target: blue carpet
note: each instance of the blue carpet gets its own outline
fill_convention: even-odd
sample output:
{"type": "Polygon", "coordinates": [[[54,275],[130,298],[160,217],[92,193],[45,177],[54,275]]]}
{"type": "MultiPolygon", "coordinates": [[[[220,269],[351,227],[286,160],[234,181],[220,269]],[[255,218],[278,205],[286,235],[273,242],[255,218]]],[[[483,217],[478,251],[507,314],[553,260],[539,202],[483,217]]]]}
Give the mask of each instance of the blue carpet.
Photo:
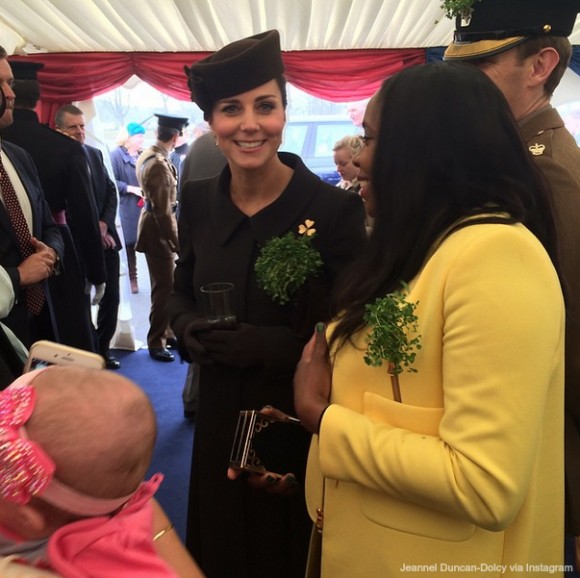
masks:
{"type": "Polygon", "coordinates": [[[150,470],[148,476],[156,472],[164,473],[165,479],[157,494],[157,498],[174,524],[181,538],[185,538],[189,478],[194,427],[193,423],[183,417],[182,390],[187,371],[187,364],[180,362],[177,354],[175,362],[168,363],[155,361],[151,358],[146,348],[133,352],[115,349],[112,353],[121,361],[120,373],[137,383],[148,395],[156,412],[158,424],[158,437],[150,470]]]}

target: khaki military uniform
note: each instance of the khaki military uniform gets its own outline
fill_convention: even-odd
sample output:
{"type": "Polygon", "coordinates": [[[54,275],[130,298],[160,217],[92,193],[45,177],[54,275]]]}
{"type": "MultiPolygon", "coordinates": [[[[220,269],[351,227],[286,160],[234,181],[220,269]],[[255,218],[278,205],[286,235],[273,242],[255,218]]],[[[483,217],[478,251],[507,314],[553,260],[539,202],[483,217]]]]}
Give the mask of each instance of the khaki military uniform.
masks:
{"type": "Polygon", "coordinates": [[[141,154],[136,165],[137,178],[142,189],[145,201],[139,220],[135,249],[145,254],[151,282],[151,298],[150,327],[147,337],[149,350],[166,347],[166,338],[172,335],[169,326],[169,319],[165,309],[172,289],[173,275],[178,249],[177,224],[175,214],[177,203],[177,174],[165,150],[156,146],[152,146],[141,154]]]}
{"type": "Polygon", "coordinates": [[[520,125],[521,132],[535,162],[545,177],[550,188],[556,211],[560,266],[564,281],[564,289],[566,297],[566,428],[566,494],[568,531],[580,536],[580,150],[572,136],[565,127],[562,119],[554,108],[546,107],[524,120],[520,125]]]}

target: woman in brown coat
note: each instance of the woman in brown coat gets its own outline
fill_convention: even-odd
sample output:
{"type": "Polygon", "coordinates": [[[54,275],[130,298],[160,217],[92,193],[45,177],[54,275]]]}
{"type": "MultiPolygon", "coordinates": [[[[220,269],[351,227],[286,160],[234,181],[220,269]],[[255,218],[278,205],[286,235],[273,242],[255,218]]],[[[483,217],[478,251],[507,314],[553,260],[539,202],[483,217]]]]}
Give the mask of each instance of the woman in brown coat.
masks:
{"type": "Polygon", "coordinates": [[[299,426],[289,426],[261,449],[260,458],[273,471],[293,473],[281,482],[265,477],[264,481],[291,491],[281,495],[250,487],[246,479],[228,480],[226,474],[239,412],[271,405],[293,414],[292,376],[303,347],[316,322],[328,318],[328,294],[338,273],[359,253],[365,240],[363,205],[358,195],[331,187],[312,174],[295,154],[278,153],[285,123],[286,93],[278,31],[271,31],[232,43],[188,70],[193,100],[201,107],[229,164],[212,179],[188,182],[183,185],[178,227],[180,254],[175,273],[173,293],[169,303],[171,322],[184,358],[199,364],[200,398],[197,414],[190,491],[187,545],[206,574],[212,578],[303,577],[310,527],[304,504],[303,479],[309,434],[299,426]],[[303,231],[307,220],[316,231],[311,241],[323,263],[317,274],[312,273],[287,303],[280,303],[264,290],[254,266],[262,248],[274,238],[303,231]],[[232,282],[235,286],[236,328],[203,331],[200,286],[212,282],[232,282]]]}

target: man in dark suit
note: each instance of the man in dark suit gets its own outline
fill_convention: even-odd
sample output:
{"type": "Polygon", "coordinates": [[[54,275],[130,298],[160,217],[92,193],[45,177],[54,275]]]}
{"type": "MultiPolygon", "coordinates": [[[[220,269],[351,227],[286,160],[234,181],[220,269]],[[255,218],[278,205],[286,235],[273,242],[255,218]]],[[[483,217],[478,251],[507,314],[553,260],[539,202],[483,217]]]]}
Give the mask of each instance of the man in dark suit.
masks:
{"type": "MultiPolygon", "coordinates": [[[[59,270],[64,248],[62,237],[58,228],[54,222],[44,196],[33,161],[24,150],[10,143],[1,142],[0,213],[0,264],[10,278],[15,297],[15,302],[4,322],[26,346],[30,346],[35,340],[55,337],[54,328],[52,321],[50,295],[45,281],[59,270]],[[11,199],[16,199],[15,204],[25,223],[24,231],[17,225],[14,216],[14,204],[11,199]],[[35,303],[33,308],[29,302],[33,295],[35,303]]],[[[0,135],[13,119],[14,92],[11,87],[13,77],[5,49],[0,46],[0,135]]]]}
{"type": "Polygon", "coordinates": [[[15,61],[10,63],[15,80],[13,86],[16,97],[13,114],[13,123],[2,132],[5,139],[25,149],[31,156],[36,166],[45,197],[65,242],[65,252],[62,274],[49,280],[58,331],[58,340],[65,344],[91,351],[96,351],[91,315],[89,291],[90,285],[97,287],[95,302],[102,296],[106,275],[97,208],[93,195],[85,157],[81,145],[64,135],[40,123],[35,108],[40,97],[37,72],[44,65],[32,62],[15,61]]]}
{"type": "Polygon", "coordinates": [[[82,146],[88,164],[92,189],[97,208],[102,246],[104,251],[106,270],[106,288],[98,309],[96,330],[98,346],[98,352],[105,358],[107,369],[120,369],[120,362],[110,352],[110,342],[116,330],[120,293],[119,285],[120,265],[119,251],[121,250],[121,242],[115,224],[118,202],[116,186],[109,176],[100,150],[85,144],[86,135],[84,114],[81,109],[73,105],[65,105],[56,112],[55,119],[55,124],[58,130],[75,140],[82,146]]]}
{"type": "MultiPolygon", "coordinates": [[[[0,390],[4,389],[22,374],[27,355],[27,351],[11,330],[0,322],[0,390]]],[[[0,320],[9,314],[14,304],[15,297],[14,290],[10,277],[4,268],[0,266],[0,320]]]]}

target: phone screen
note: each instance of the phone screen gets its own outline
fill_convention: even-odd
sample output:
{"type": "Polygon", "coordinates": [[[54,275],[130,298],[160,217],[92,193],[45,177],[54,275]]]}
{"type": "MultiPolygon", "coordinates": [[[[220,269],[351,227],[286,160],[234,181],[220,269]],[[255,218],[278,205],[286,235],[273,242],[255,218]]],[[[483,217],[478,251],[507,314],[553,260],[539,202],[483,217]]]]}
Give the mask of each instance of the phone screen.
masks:
{"type": "Polygon", "coordinates": [[[43,368],[50,366],[55,364],[48,362],[48,361],[36,358],[35,359],[34,357],[30,359],[30,364],[29,371],[31,371],[43,368]]]}
{"type": "Polygon", "coordinates": [[[100,355],[68,346],[47,341],[40,341],[33,344],[30,349],[29,356],[24,371],[30,371],[45,368],[52,365],[67,366],[77,366],[77,365],[99,369],[104,369],[104,359],[100,355]]]}

